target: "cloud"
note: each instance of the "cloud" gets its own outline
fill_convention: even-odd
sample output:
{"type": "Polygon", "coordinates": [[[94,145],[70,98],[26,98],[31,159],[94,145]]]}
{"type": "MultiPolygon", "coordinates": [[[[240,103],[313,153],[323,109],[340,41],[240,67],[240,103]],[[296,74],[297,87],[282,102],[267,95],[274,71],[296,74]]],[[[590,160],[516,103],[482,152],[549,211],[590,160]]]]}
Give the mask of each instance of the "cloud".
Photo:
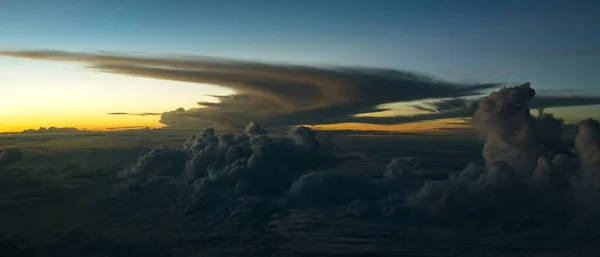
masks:
{"type": "Polygon", "coordinates": [[[100,55],[64,52],[40,51],[36,52],[4,52],[0,54],[7,56],[48,60],[82,62],[99,71],[134,76],[220,85],[234,90],[236,95],[219,97],[220,103],[197,103],[204,108],[164,113],[160,121],[169,126],[195,126],[202,126],[208,123],[223,127],[243,128],[244,124],[238,122],[249,118],[271,127],[306,124],[313,125],[346,122],[365,122],[377,124],[389,124],[404,119],[355,117],[354,115],[367,112],[383,111],[375,106],[389,103],[441,98],[452,98],[477,95],[488,89],[499,87],[498,83],[489,83],[470,85],[449,82],[410,72],[398,70],[356,67],[322,67],[248,62],[210,58],[182,59],[152,58],[100,55]]]}
{"type": "MultiPolygon", "coordinates": [[[[355,169],[365,163],[342,163],[359,155],[340,154],[340,149],[318,140],[317,132],[302,126],[294,127],[283,137],[274,137],[257,122],[251,122],[239,133],[222,132],[213,128],[207,128],[192,136],[180,146],[161,146],[154,149],[112,150],[61,154],[71,162],[82,153],[93,159],[82,166],[55,167],[57,158],[42,160],[56,168],[47,169],[31,157],[25,162],[35,167],[31,169],[8,169],[0,177],[2,203],[22,205],[24,209],[8,208],[9,234],[14,220],[21,221],[23,230],[40,237],[44,242],[33,242],[20,238],[0,238],[0,252],[10,255],[17,251],[47,252],[59,256],[150,254],[160,256],[200,254],[291,255],[301,252],[307,255],[403,255],[408,251],[418,255],[434,255],[443,251],[495,255],[538,254],[548,252],[573,253],[570,249],[598,250],[597,240],[600,229],[600,184],[596,182],[599,174],[600,123],[591,119],[581,123],[575,141],[577,153],[565,154],[556,142],[563,123],[545,112],[533,117],[529,109],[536,96],[529,83],[498,90],[479,100],[473,119],[474,128],[485,143],[481,152],[483,157],[445,176],[421,176],[420,158],[394,157],[384,169],[355,169]],[[76,225],[82,228],[57,234],[56,242],[44,232],[76,225]],[[30,222],[40,215],[58,222],[49,227],[30,222]],[[115,182],[120,184],[112,196],[107,196],[115,182]],[[141,151],[147,151],[135,162],[130,161],[141,151]],[[116,169],[122,170],[118,179],[111,176],[116,169]],[[54,191],[56,185],[70,191],[54,191]]],[[[456,141],[441,137],[429,137],[429,146],[422,146],[416,138],[402,137],[386,145],[387,138],[365,144],[372,137],[364,137],[358,141],[347,141],[345,146],[367,150],[369,158],[384,159],[407,148],[415,155],[420,147],[431,150],[432,160],[442,161],[458,156],[446,154],[452,151],[469,156],[456,141]],[[453,141],[451,147],[440,151],[445,141],[453,141]]],[[[435,108],[447,112],[458,105],[445,104],[435,108]]]]}
{"type": "MultiPolygon", "coordinates": [[[[383,117],[378,119],[380,123],[389,124],[411,122],[433,120],[452,118],[464,118],[471,117],[476,111],[478,107],[478,101],[461,98],[452,98],[411,106],[418,110],[428,112],[428,113],[414,115],[410,116],[392,117],[383,117]]],[[[562,107],[584,106],[591,105],[600,105],[600,96],[571,96],[541,95],[531,99],[528,103],[528,107],[534,109],[540,109],[562,107]]],[[[362,122],[367,122],[373,120],[371,117],[364,117],[362,122]]]]}
{"type": "Polygon", "coordinates": [[[527,103],[535,96],[535,92],[528,83],[513,87],[503,88],[478,101],[478,108],[472,118],[473,123],[479,136],[486,141],[483,152],[483,156],[487,163],[494,163],[500,161],[507,162],[516,172],[531,172],[536,165],[539,157],[550,151],[556,153],[554,148],[559,146],[562,127],[563,122],[554,118],[550,115],[542,113],[537,119],[531,115],[527,103]]]}
{"type": "Polygon", "coordinates": [[[148,112],[142,113],[136,113],[118,112],[114,112],[112,113],[107,113],[110,115],[121,115],[138,116],[156,116],[163,115],[160,113],[152,113],[148,112]]]}
{"type": "Polygon", "coordinates": [[[120,127],[110,127],[105,129],[108,130],[133,130],[146,129],[150,129],[150,127],[144,126],[122,126],[120,127]]]}
{"type": "Polygon", "coordinates": [[[21,150],[17,148],[6,148],[4,149],[0,148],[0,168],[8,167],[10,165],[18,161],[22,158],[23,154],[21,150]]]}
{"type": "MultiPolygon", "coordinates": [[[[600,124],[590,119],[582,123],[576,142],[579,159],[567,150],[561,139],[563,122],[546,113],[536,116],[530,115],[529,104],[535,98],[535,91],[527,84],[502,88],[479,100],[472,118],[475,130],[485,142],[482,152],[483,165],[473,162],[461,171],[450,173],[446,179],[430,180],[417,176],[418,159],[406,157],[394,158],[383,172],[371,174],[326,169],[337,166],[344,158],[316,139],[315,131],[302,126],[291,129],[285,139],[271,139],[258,123],[251,122],[242,134],[236,135],[228,133],[218,134],[211,128],[205,129],[201,134],[193,136],[180,148],[161,147],[152,151],[129,171],[150,183],[156,175],[165,174],[192,188],[194,201],[204,206],[210,202],[212,207],[231,204],[238,205],[237,197],[260,197],[255,199],[280,199],[284,203],[271,212],[280,212],[282,208],[332,208],[339,211],[336,215],[358,218],[375,217],[393,222],[407,222],[411,224],[432,224],[465,229],[485,229],[493,227],[506,231],[525,231],[533,229],[568,230],[578,226],[590,226],[593,231],[600,228],[593,218],[598,212],[600,189],[597,152],[600,144],[600,124]]],[[[436,111],[448,112],[468,103],[464,101],[450,101],[435,106],[436,111]]],[[[245,209],[242,205],[227,208],[236,209],[230,216],[245,209]]],[[[166,191],[178,183],[169,182],[166,191]]],[[[152,187],[152,194],[160,192],[152,187]]],[[[270,220],[261,218],[260,223],[270,220]]]]}
{"type": "Polygon", "coordinates": [[[576,140],[576,148],[580,159],[570,157],[563,152],[560,136],[563,122],[544,112],[537,117],[531,116],[528,104],[536,94],[528,83],[519,86],[503,88],[479,100],[476,111],[472,118],[475,129],[485,142],[482,153],[485,164],[470,163],[463,171],[451,173],[447,179],[432,181],[418,179],[414,174],[412,159],[404,158],[392,161],[382,177],[366,176],[355,178],[353,174],[313,173],[304,176],[294,183],[290,190],[292,197],[302,199],[307,206],[336,205],[349,205],[346,214],[365,216],[382,215],[390,219],[398,219],[414,224],[433,224],[464,229],[483,229],[494,227],[503,231],[526,231],[534,229],[549,229],[573,234],[598,233],[600,226],[595,217],[600,213],[598,206],[600,202],[600,170],[598,154],[600,143],[600,123],[590,119],[582,122],[576,140]],[[352,188],[360,188],[361,195],[355,192],[352,188]],[[587,231],[578,229],[584,226],[587,231]]]}
{"type": "Polygon", "coordinates": [[[84,131],[73,127],[41,127],[37,129],[27,129],[22,131],[22,133],[50,133],[69,132],[77,132],[84,131]]]}
{"type": "Polygon", "coordinates": [[[200,134],[191,136],[180,148],[163,145],[150,151],[140,158],[136,164],[120,173],[121,177],[126,179],[126,190],[145,188],[157,181],[171,178],[180,183],[187,181],[193,185],[196,196],[201,199],[226,199],[232,196],[259,196],[263,197],[284,196],[292,183],[309,170],[334,168],[343,162],[364,158],[358,154],[338,154],[333,147],[317,142],[315,132],[308,127],[300,126],[290,129],[287,136],[283,138],[270,138],[265,130],[256,122],[251,122],[245,127],[245,132],[238,135],[227,133],[217,134],[213,128],[206,128],[200,134]]]}

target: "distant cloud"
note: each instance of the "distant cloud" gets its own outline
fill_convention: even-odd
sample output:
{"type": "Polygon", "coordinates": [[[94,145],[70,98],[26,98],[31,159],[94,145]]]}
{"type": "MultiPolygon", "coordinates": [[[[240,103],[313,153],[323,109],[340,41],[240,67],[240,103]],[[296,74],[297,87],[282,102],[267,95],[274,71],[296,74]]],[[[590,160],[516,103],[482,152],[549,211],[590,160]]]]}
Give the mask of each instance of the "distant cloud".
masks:
{"type": "Polygon", "coordinates": [[[110,127],[105,129],[108,130],[129,130],[146,129],[150,129],[150,127],[144,126],[123,126],[121,127],[110,127]]]}
{"type": "MultiPolygon", "coordinates": [[[[23,58],[80,62],[89,64],[91,68],[104,72],[151,78],[213,84],[233,89],[237,95],[218,97],[219,103],[198,103],[202,108],[162,113],[161,122],[169,126],[201,127],[207,125],[242,128],[245,124],[244,120],[255,119],[271,127],[305,124],[309,125],[348,122],[366,122],[376,124],[388,124],[411,121],[415,117],[356,117],[355,114],[382,111],[375,106],[388,103],[445,98],[455,98],[482,94],[485,90],[500,87],[499,83],[489,83],[469,85],[444,81],[406,71],[358,67],[322,67],[248,62],[210,58],[182,59],[126,57],[113,55],[48,51],[0,52],[1,55],[23,58]]],[[[113,115],[132,115],[128,113],[113,113],[113,115]]]]}
{"type": "MultiPolygon", "coordinates": [[[[433,120],[449,118],[464,118],[472,116],[477,109],[477,101],[460,98],[453,99],[448,99],[427,103],[420,105],[412,106],[418,110],[431,112],[430,113],[401,117],[391,117],[386,120],[391,123],[396,122],[400,123],[412,121],[418,121],[433,120]]],[[[558,107],[567,107],[593,105],[600,105],[600,96],[557,96],[544,95],[540,96],[537,96],[529,102],[529,106],[533,109],[540,109],[558,107]]]]}
{"type": "Polygon", "coordinates": [[[75,132],[84,131],[73,127],[41,127],[37,129],[27,129],[22,131],[22,133],[49,133],[68,132],[75,132]]]}
{"type": "Polygon", "coordinates": [[[114,112],[112,113],[107,113],[110,115],[122,115],[139,116],[158,116],[162,114],[160,113],[152,113],[148,112],[142,113],[136,113],[118,112],[114,112]]]}

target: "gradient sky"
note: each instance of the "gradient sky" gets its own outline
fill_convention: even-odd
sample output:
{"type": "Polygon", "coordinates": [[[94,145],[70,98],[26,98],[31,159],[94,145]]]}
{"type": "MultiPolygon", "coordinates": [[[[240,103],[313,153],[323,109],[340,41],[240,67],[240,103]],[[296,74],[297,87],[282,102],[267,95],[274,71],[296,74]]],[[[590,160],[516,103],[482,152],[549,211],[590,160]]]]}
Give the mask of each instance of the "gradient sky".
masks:
{"type": "MultiPolygon", "coordinates": [[[[401,1],[387,0],[373,1],[335,0],[315,1],[233,0],[211,1],[106,0],[102,1],[82,0],[0,0],[0,50],[35,50],[44,49],[85,52],[101,51],[150,55],[197,55],[289,63],[373,66],[415,71],[456,82],[495,82],[518,83],[529,81],[540,92],[600,95],[600,14],[600,1],[587,0],[571,1],[542,0],[538,1],[445,1],[401,1]]],[[[12,131],[41,126],[71,126],[93,129],[124,126],[159,126],[158,117],[119,117],[105,114],[116,111],[139,112],[165,112],[179,107],[192,108],[197,101],[212,100],[205,95],[226,95],[233,91],[221,87],[99,73],[86,69],[82,64],[49,62],[0,57],[0,130],[12,131]]],[[[599,106],[553,109],[560,116],[575,119],[600,116],[599,106]]]]}

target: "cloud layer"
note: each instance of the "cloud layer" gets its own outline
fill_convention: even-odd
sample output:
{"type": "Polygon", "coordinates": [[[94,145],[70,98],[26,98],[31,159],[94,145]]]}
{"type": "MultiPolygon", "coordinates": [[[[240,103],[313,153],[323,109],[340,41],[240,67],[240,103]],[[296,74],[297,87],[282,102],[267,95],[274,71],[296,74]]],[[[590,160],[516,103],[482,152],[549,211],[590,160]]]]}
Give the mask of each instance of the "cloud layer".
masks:
{"type": "MultiPolygon", "coordinates": [[[[545,112],[535,117],[530,114],[529,105],[535,98],[535,91],[527,84],[499,89],[479,100],[472,120],[476,131],[484,143],[481,159],[444,176],[426,176],[418,158],[394,157],[384,169],[355,169],[366,162],[363,155],[343,153],[338,147],[317,140],[316,132],[305,126],[293,127],[284,137],[274,136],[256,122],[249,122],[242,133],[235,134],[207,128],[190,137],[180,146],[161,146],[154,149],[83,151],[74,150],[51,156],[24,157],[31,169],[21,165],[4,169],[0,175],[1,203],[10,214],[4,224],[12,225],[16,219],[33,234],[60,228],[67,230],[41,242],[20,238],[0,236],[0,252],[8,256],[27,253],[36,257],[48,253],[65,256],[127,255],[191,256],[237,255],[252,256],[278,255],[285,256],[301,255],[380,256],[461,254],[468,255],[535,255],[560,256],[577,252],[598,252],[597,239],[600,234],[600,157],[600,123],[592,119],[581,122],[575,141],[575,152],[565,148],[561,138],[562,121],[545,112]],[[45,159],[53,168],[38,167],[40,158],[45,159]],[[83,152],[90,157],[73,164],[83,152]],[[61,160],[71,163],[61,168],[61,160]],[[71,224],[82,228],[68,229],[71,224]]],[[[446,138],[436,136],[424,141],[414,141],[408,136],[387,144],[377,141],[372,142],[373,148],[365,147],[364,141],[347,141],[358,149],[372,149],[367,156],[388,160],[389,151],[414,154],[421,148],[429,149],[437,161],[455,157],[446,151],[461,152],[463,144],[452,138],[452,147],[440,152],[446,138]]],[[[452,109],[464,103],[457,101],[441,104],[434,109],[452,109]]],[[[12,150],[0,152],[0,156],[14,161],[18,153],[12,150]]]]}
{"type": "MultiPolygon", "coordinates": [[[[541,113],[538,117],[531,116],[528,104],[536,92],[527,84],[503,88],[479,100],[472,120],[478,134],[485,142],[482,152],[484,165],[475,162],[441,180],[427,180],[416,175],[415,170],[418,165],[415,158],[403,157],[393,159],[382,173],[371,174],[333,171],[329,170],[346,160],[358,160],[359,155],[342,155],[316,140],[314,131],[302,126],[290,130],[286,139],[271,139],[255,121],[247,125],[245,133],[237,136],[227,133],[218,135],[213,128],[205,129],[201,134],[191,137],[182,148],[162,147],[153,150],[140,159],[138,164],[122,172],[128,184],[134,183],[136,190],[150,186],[145,197],[163,193],[154,187],[168,181],[168,190],[172,190],[174,184],[184,185],[179,193],[188,192],[187,202],[207,213],[206,203],[212,207],[233,204],[233,209],[243,208],[236,199],[240,197],[260,197],[258,208],[273,208],[271,212],[278,213],[287,208],[313,209],[334,208],[341,217],[386,219],[392,222],[406,222],[413,225],[430,224],[465,229],[500,229],[504,231],[525,231],[533,229],[544,229],[579,234],[582,226],[595,233],[600,232],[600,224],[592,218],[599,214],[598,204],[600,199],[599,165],[600,125],[596,120],[583,121],[576,140],[577,158],[567,149],[561,139],[563,122],[549,114],[541,113]],[[266,199],[279,199],[274,202],[266,199]]],[[[453,108],[451,102],[436,108],[453,108]]],[[[256,209],[244,210],[253,214],[256,209]]]]}
{"type": "Polygon", "coordinates": [[[20,149],[14,148],[6,148],[4,149],[0,148],[0,169],[8,166],[11,165],[21,159],[23,154],[22,153],[20,149]]]}

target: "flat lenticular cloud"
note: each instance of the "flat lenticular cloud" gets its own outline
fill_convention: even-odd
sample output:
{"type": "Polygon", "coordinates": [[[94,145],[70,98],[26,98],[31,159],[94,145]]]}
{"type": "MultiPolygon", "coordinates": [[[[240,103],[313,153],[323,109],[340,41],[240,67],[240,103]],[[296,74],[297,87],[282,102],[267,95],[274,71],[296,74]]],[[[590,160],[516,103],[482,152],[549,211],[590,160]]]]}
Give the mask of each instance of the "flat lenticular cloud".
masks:
{"type": "MultiPolygon", "coordinates": [[[[90,68],[103,72],[158,79],[213,84],[233,89],[236,95],[228,96],[215,96],[220,102],[198,102],[199,108],[180,109],[163,113],[141,113],[115,112],[110,115],[161,115],[161,123],[173,128],[194,128],[209,126],[228,129],[243,128],[247,120],[254,119],[271,128],[301,124],[310,125],[344,123],[365,123],[386,125],[452,118],[463,118],[472,116],[477,108],[477,102],[466,98],[480,95],[485,90],[500,87],[499,83],[489,83],[469,85],[444,81],[406,71],[356,67],[325,67],[261,63],[211,58],[180,59],[172,58],[154,58],[50,51],[0,52],[4,56],[45,60],[88,63],[90,68]],[[386,111],[378,107],[380,104],[442,99],[412,107],[424,113],[398,116],[355,116],[359,114],[386,111]]],[[[543,95],[531,100],[530,108],[543,108],[590,105],[600,104],[600,96],[569,96],[543,95]]]]}
{"type": "Polygon", "coordinates": [[[80,62],[89,64],[90,68],[103,72],[151,78],[220,85],[234,90],[236,94],[231,96],[219,97],[220,103],[197,103],[203,107],[184,111],[165,112],[162,116],[161,122],[172,127],[197,123],[194,127],[210,124],[227,127],[244,127],[244,123],[238,124],[232,121],[255,119],[270,127],[303,124],[327,124],[345,122],[365,122],[377,124],[399,123],[386,117],[355,117],[356,114],[381,111],[377,106],[385,103],[404,102],[428,99],[451,98],[479,95],[482,91],[500,86],[496,83],[469,85],[444,81],[406,71],[356,67],[324,67],[261,63],[209,58],[188,59],[146,58],[49,51],[38,51],[36,52],[0,52],[5,56],[46,60],[80,62]]]}

